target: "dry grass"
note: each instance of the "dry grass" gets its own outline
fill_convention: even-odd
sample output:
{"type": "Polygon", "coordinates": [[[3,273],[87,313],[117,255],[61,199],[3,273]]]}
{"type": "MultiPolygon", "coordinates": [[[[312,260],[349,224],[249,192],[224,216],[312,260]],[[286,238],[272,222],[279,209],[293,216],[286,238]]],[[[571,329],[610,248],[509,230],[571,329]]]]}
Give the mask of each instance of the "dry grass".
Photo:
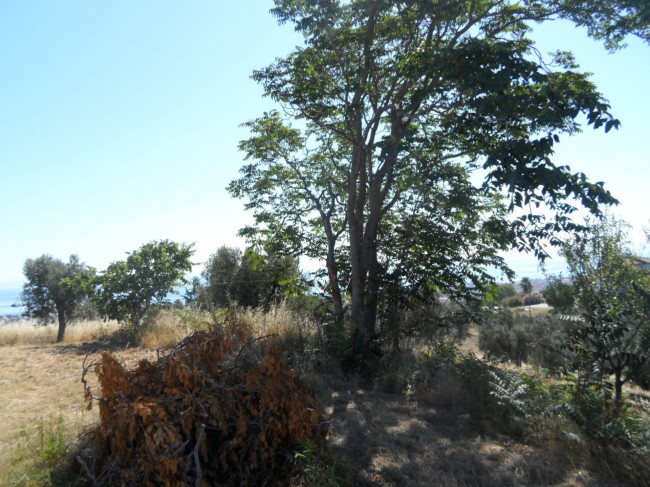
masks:
{"type": "MultiPolygon", "coordinates": [[[[54,324],[42,325],[32,320],[20,320],[0,325],[0,346],[15,345],[43,345],[55,343],[59,325],[54,324]]],[[[114,321],[95,320],[77,323],[73,322],[66,327],[65,340],[61,343],[75,343],[101,341],[106,339],[117,331],[120,326],[114,321]]]]}
{"type": "MultiPolygon", "coordinates": [[[[83,359],[98,343],[70,343],[54,345],[17,345],[0,347],[0,391],[0,416],[4,424],[0,431],[0,485],[27,484],[26,479],[20,480],[21,472],[29,471],[29,465],[35,462],[33,452],[39,447],[38,427],[40,423],[52,425],[62,418],[66,441],[72,441],[89,425],[98,420],[96,410],[86,411],[83,396],[83,387],[80,381],[83,359]]],[[[131,363],[147,354],[153,358],[154,354],[141,348],[117,352],[122,360],[131,363]]],[[[87,333],[80,333],[79,337],[88,338],[87,333]]]]}
{"type": "Polygon", "coordinates": [[[552,308],[546,307],[535,307],[535,304],[529,311],[528,306],[525,306],[510,308],[510,311],[514,314],[529,316],[536,316],[543,315],[549,313],[552,308]]]}
{"type": "Polygon", "coordinates": [[[162,310],[156,314],[144,324],[144,329],[138,340],[139,345],[148,349],[164,349],[169,348],[178,343],[181,339],[198,330],[202,330],[210,328],[218,318],[213,316],[208,313],[189,311],[171,310],[162,310]]]}
{"type": "Polygon", "coordinates": [[[334,419],[329,438],[330,449],[346,466],[347,472],[344,476],[350,485],[414,486],[526,486],[531,485],[582,486],[599,485],[584,469],[567,461],[565,456],[550,449],[536,448],[505,438],[482,436],[465,423],[453,408],[436,406],[434,401],[421,401],[406,396],[359,388],[349,381],[338,381],[318,389],[318,402],[325,415],[334,419]]]}
{"type": "Polygon", "coordinates": [[[318,332],[318,325],[312,320],[292,310],[284,301],[280,303],[272,306],[267,311],[262,308],[246,309],[238,312],[238,316],[249,328],[251,334],[255,336],[276,335],[284,341],[291,341],[296,338],[303,338],[314,337],[318,332]]]}

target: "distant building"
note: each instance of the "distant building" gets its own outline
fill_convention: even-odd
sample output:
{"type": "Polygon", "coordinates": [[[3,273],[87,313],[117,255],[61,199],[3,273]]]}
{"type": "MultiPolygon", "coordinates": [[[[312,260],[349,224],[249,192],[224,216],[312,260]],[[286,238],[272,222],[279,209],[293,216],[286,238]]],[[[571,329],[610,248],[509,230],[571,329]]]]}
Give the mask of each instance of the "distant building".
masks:
{"type": "Polygon", "coordinates": [[[640,269],[647,272],[650,272],[650,258],[637,256],[633,256],[632,259],[632,263],[640,269]]]}

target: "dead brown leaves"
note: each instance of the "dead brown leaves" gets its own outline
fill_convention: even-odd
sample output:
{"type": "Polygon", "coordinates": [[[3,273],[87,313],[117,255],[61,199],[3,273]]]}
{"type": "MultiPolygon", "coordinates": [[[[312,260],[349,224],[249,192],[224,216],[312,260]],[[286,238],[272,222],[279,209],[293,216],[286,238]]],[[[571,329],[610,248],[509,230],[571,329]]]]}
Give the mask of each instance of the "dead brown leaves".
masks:
{"type": "Polygon", "coordinates": [[[188,337],[153,363],[143,359],[133,370],[127,370],[111,353],[104,353],[96,364],[86,364],[84,376],[92,369],[97,373],[101,390],[101,398],[93,398],[93,391],[86,386],[88,405],[98,402],[101,422],[95,436],[99,468],[91,469],[87,462],[83,467],[97,485],[109,485],[117,481],[129,485],[280,485],[291,474],[287,457],[299,440],[310,440],[324,450],[327,423],[317,410],[314,397],[309,388],[295,377],[272,340],[249,340],[243,327],[233,326],[229,330],[201,331],[188,337]]]}

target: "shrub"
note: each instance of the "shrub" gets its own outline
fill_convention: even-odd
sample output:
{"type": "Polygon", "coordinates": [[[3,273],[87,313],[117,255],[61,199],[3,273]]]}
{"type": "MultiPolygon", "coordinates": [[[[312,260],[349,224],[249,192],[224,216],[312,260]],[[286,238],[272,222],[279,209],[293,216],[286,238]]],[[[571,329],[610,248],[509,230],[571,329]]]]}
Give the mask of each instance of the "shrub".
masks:
{"type": "Polygon", "coordinates": [[[514,315],[507,310],[498,315],[490,322],[482,326],[479,331],[479,347],[490,359],[509,360],[518,364],[525,362],[551,369],[559,369],[566,361],[564,355],[559,352],[559,348],[567,340],[569,324],[559,320],[553,316],[548,314],[530,318],[522,316],[514,315]]]}
{"type": "Polygon", "coordinates": [[[518,307],[523,305],[521,296],[515,295],[516,296],[512,296],[506,300],[506,305],[509,307],[518,307]]]}
{"type": "MultiPolygon", "coordinates": [[[[86,394],[90,408],[96,398],[99,404],[101,424],[95,433],[96,459],[92,462],[99,467],[92,470],[88,461],[84,469],[95,485],[218,485],[285,485],[292,472],[291,452],[302,442],[312,442],[319,453],[325,451],[326,423],[316,408],[314,396],[280,357],[279,346],[261,339],[248,340],[243,328],[237,324],[209,332],[199,331],[188,337],[153,363],[142,360],[134,370],[127,370],[108,352],[94,366],[102,391],[102,397],[94,398],[86,382],[86,394]]],[[[84,376],[91,367],[85,366],[84,376]]]]}
{"type": "Polygon", "coordinates": [[[549,283],[547,287],[543,292],[544,297],[547,303],[556,310],[561,313],[568,314],[571,312],[575,303],[575,291],[573,286],[562,280],[561,276],[549,278],[549,283]]]}
{"type": "Polygon", "coordinates": [[[504,301],[507,299],[516,295],[516,290],[513,284],[509,283],[503,283],[497,285],[497,299],[500,301],[504,301]]]}
{"type": "Polygon", "coordinates": [[[544,303],[544,299],[542,295],[543,294],[536,292],[525,295],[522,299],[522,304],[523,306],[527,306],[544,303]]]}
{"type": "Polygon", "coordinates": [[[441,344],[432,347],[420,354],[416,370],[412,374],[408,387],[417,397],[434,405],[450,409],[454,414],[461,415],[468,414],[467,418],[477,425],[494,425],[500,413],[495,399],[490,393],[491,372],[496,369],[478,358],[472,352],[461,352],[455,346],[447,344],[441,344]]]}

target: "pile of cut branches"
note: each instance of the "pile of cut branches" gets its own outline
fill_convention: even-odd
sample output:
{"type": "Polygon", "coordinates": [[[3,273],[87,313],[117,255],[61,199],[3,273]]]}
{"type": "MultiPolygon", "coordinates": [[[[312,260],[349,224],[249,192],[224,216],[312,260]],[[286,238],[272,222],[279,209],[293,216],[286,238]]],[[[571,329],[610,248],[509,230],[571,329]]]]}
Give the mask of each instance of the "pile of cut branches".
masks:
{"type": "Polygon", "coordinates": [[[84,363],[83,381],[89,410],[98,401],[101,423],[95,433],[96,458],[92,461],[79,459],[86,476],[96,485],[163,485],[167,486],[204,485],[285,485],[292,472],[291,453],[298,443],[305,441],[314,444],[324,453],[328,423],[317,410],[314,396],[306,384],[299,380],[281,357],[279,346],[269,336],[247,341],[243,329],[235,327],[228,330],[219,329],[209,332],[198,332],[181,341],[174,349],[160,355],[155,363],[143,360],[132,370],[126,370],[112,354],[105,352],[97,363],[84,363]],[[102,392],[101,397],[94,396],[86,380],[86,374],[92,370],[97,374],[102,392]]]}

